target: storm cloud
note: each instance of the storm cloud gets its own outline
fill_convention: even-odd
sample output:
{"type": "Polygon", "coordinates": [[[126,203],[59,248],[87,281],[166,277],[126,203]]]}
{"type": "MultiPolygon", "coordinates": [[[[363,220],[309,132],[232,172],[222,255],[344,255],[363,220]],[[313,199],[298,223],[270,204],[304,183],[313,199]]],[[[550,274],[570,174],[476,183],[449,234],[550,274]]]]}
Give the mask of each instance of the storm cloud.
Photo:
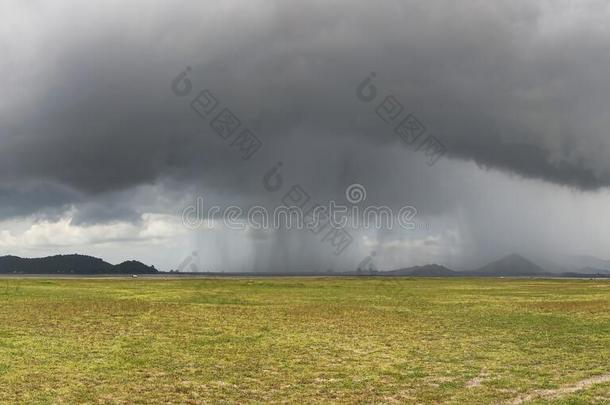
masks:
{"type": "MultiPolygon", "coordinates": [[[[189,197],[202,192],[217,202],[274,205],[280,197],[264,190],[261,177],[280,160],[288,182],[302,185],[316,200],[340,200],[349,183],[366,184],[371,203],[393,206],[415,204],[424,219],[438,225],[437,236],[458,231],[473,244],[490,239],[490,231],[480,227],[485,221],[470,196],[480,193],[505,194],[504,182],[478,181],[458,177],[486,171],[513,187],[529,187],[532,181],[553,193],[602,193],[610,183],[609,89],[610,5],[602,1],[387,1],[375,4],[363,1],[325,1],[293,2],[264,0],[216,2],[114,1],[87,3],[73,1],[41,2],[3,2],[0,8],[4,22],[0,32],[0,81],[5,92],[0,103],[0,196],[5,206],[0,212],[7,219],[72,208],[74,226],[118,221],[139,222],[143,212],[177,213],[189,197]],[[264,146],[248,161],[210,128],[210,122],[193,111],[190,102],[205,88],[260,138],[264,146]],[[390,95],[402,105],[404,114],[413,114],[447,150],[437,165],[429,167],[424,155],[405,144],[375,110],[390,95]],[[171,82],[187,68],[192,90],[185,96],[174,95],[171,82]],[[374,72],[375,99],[366,103],[357,97],[357,87],[374,72]]],[[[311,254],[294,252],[284,244],[263,254],[278,260],[274,267],[307,266],[311,254]]],[[[465,249],[462,255],[489,256],[519,245],[493,237],[489,248],[465,249]]]]}

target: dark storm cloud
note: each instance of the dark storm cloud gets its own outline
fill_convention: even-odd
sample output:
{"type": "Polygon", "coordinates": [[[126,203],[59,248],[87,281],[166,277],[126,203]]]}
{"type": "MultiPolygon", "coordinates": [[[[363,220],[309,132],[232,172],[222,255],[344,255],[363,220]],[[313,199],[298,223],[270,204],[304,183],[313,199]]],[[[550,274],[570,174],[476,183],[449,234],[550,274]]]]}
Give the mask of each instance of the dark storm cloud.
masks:
{"type": "Polygon", "coordinates": [[[36,214],[38,217],[49,218],[58,218],[65,209],[71,204],[79,202],[82,198],[79,193],[64,187],[52,184],[39,183],[35,184],[8,184],[0,187],[0,220],[18,217],[23,217],[36,214]]]}
{"type": "MultiPolygon", "coordinates": [[[[1,43],[7,57],[0,62],[9,97],[0,104],[0,177],[5,181],[43,181],[62,184],[90,195],[111,193],[171,178],[217,190],[275,201],[260,188],[261,173],[281,159],[294,172],[294,181],[309,184],[321,198],[336,198],[350,182],[364,182],[379,190],[378,197],[388,204],[405,201],[408,188],[432,212],[442,212],[438,185],[422,184],[418,178],[426,168],[375,115],[374,108],[386,95],[393,95],[447,146],[447,157],[474,161],[480,165],[581,189],[596,189],[610,184],[608,123],[609,67],[608,6],[601,2],[571,2],[389,1],[373,5],[365,1],[309,2],[264,1],[260,2],[230,2],[224,8],[213,2],[135,2],[127,6],[117,3],[47,5],[36,11],[33,5],[15,5],[15,25],[30,33],[24,39],[15,32],[3,31],[1,43]],[[264,149],[251,163],[236,159],[231,149],[189,108],[189,101],[203,88],[209,89],[264,141],[264,149]],[[172,95],[169,83],[187,64],[192,66],[193,93],[183,99],[172,95]],[[356,86],[374,70],[379,96],[373,104],[363,104],[355,97],[356,86]],[[16,15],[32,18],[24,24],[16,15]]],[[[113,207],[103,210],[83,210],[78,222],[87,222],[86,216],[130,216],[129,209],[113,207]]]]}

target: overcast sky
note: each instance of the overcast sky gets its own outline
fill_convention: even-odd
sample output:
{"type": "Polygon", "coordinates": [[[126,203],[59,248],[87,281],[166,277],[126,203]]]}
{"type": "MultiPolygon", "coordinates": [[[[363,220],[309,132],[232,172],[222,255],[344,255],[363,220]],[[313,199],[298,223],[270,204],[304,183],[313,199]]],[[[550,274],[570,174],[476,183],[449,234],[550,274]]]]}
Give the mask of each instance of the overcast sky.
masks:
{"type": "Polygon", "coordinates": [[[610,4],[603,0],[392,1],[282,1],[278,0],[206,1],[74,1],[0,0],[0,254],[39,256],[61,253],[93,254],[114,263],[133,258],[166,270],[177,266],[195,250],[199,270],[351,270],[374,250],[378,268],[389,269],[434,262],[460,269],[475,266],[513,252],[552,259],[567,253],[610,257],[610,113],[610,4]],[[206,205],[276,206],[292,185],[299,184],[315,201],[345,201],[345,188],[355,182],[367,188],[366,204],[417,207],[417,230],[351,230],[354,242],[339,255],[321,237],[307,231],[237,231],[220,228],[191,230],[182,225],[181,212],[202,195],[206,205]],[[230,139],[222,139],[209,124],[226,107],[261,141],[262,147],[246,161],[230,139]],[[427,129],[420,141],[432,135],[447,151],[432,167],[425,150],[416,151],[394,132],[395,125],[410,113],[427,129]],[[218,100],[218,110],[203,118],[190,105],[204,88],[218,100]],[[398,121],[385,122],[375,111],[390,95],[403,106],[398,121]],[[265,189],[263,178],[279,162],[284,185],[278,192],[265,189]],[[375,91],[373,101],[362,97],[362,90],[375,91]],[[374,72],[370,87],[357,87],[374,72]],[[187,83],[178,77],[188,66],[187,83]]]}

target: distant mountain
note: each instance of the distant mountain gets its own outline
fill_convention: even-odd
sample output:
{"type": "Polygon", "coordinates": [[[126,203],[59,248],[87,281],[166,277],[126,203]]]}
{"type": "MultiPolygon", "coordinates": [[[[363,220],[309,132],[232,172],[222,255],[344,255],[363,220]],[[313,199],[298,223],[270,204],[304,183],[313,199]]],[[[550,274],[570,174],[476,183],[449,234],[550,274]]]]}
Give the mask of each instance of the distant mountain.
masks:
{"type": "Polygon", "coordinates": [[[572,271],[581,272],[587,272],[588,268],[610,271],[610,261],[598,258],[593,256],[583,255],[577,255],[573,256],[566,256],[563,261],[574,270],[572,271]]]}
{"type": "Polygon", "coordinates": [[[578,269],[572,266],[561,265],[551,260],[544,258],[536,258],[531,260],[532,262],[540,267],[545,271],[549,273],[554,273],[559,274],[569,272],[573,272],[578,269]]]}
{"type": "Polygon", "coordinates": [[[478,269],[469,271],[454,271],[443,266],[434,264],[432,265],[419,266],[391,271],[383,272],[379,272],[379,275],[396,276],[450,277],[459,276],[470,276],[517,277],[540,276],[553,276],[553,273],[547,271],[541,267],[534,263],[517,254],[513,254],[488,264],[478,269]]]}
{"type": "Polygon", "coordinates": [[[154,266],[148,266],[138,261],[130,260],[131,261],[126,261],[114,266],[114,272],[122,274],[152,274],[158,272],[154,266]]]}
{"type": "Polygon", "coordinates": [[[384,272],[381,272],[381,275],[408,276],[435,277],[446,277],[457,276],[461,273],[449,269],[441,265],[431,264],[432,265],[417,266],[409,268],[402,269],[384,272]]]}
{"type": "Polygon", "coordinates": [[[72,254],[74,255],[61,255],[39,258],[22,258],[15,256],[4,256],[0,257],[0,274],[147,274],[158,273],[154,267],[148,266],[136,261],[127,261],[117,265],[113,265],[101,259],[95,257],[82,255],[72,254]]]}
{"type": "Polygon", "coordinates": [[[591,256],[587,256],[581,255],[577,256],[573,255],[565,255],[560,257],[561,265],[555,261],[544,258],[536,258],[533,262],[541,267],[546,271],[550,273],[555,273],[564,276],[567,274],[573,275],[584,274],[582,275],[597,274],[602,274],[606,275],[610,274],[610,261],[601,259],[591,256]]]}
{"type": "Polygon", "coordinates": [[[585,267],[574,273],[585,274],[595,274],[606,275],[610,275],[610,270],[597,268],[589,267],[585,267]]]}
{"type": "Polygon", "coordinates": [[[548,276],[553,274],[546,271],[541,267],[528,260],[521,256],[516,254],[512,254],[501,259],[488,264],[476,270],[461,273],[466,275],[489,276],[504,276],[509,277],[532,276],[548,276]]]}

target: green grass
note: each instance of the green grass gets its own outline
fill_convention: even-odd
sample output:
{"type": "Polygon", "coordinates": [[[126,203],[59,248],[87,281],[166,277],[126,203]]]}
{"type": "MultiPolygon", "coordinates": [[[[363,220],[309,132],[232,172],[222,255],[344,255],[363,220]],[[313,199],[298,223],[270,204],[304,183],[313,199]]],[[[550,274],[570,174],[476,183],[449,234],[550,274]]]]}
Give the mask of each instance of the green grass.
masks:
{"type": "MultiPolygon", "coordinates": [[[[142,403],[349,402],[490,403],[507,401],[524,394],[571,385],[590,377],[610,373],[610,282],[597,280],[301,278],[228,279],[138,279],[0,279],[0,402],[41,403],[142,403]]],[[[551,399],[558,404],[610,403],[610,384],[604,383],[551,399]]]]}

